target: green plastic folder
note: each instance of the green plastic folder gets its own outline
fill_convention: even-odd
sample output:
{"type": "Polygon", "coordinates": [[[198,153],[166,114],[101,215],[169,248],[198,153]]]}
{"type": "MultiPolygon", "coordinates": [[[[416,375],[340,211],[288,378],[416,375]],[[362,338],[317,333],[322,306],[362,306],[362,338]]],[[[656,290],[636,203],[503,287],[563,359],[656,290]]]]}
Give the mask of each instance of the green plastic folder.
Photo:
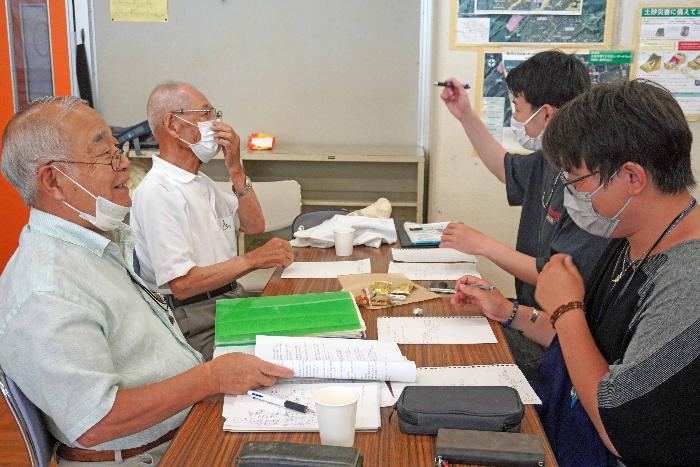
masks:
{"type": "Polygon", "coordinates": [[[300,336],[358,332],[365,328],[351,293],[345,291],[337,292],[243,298],[218,300],[216,304],[215,335],[215,345],[237,345],[255,343],[255,335],[271,335],[300,336]]]}

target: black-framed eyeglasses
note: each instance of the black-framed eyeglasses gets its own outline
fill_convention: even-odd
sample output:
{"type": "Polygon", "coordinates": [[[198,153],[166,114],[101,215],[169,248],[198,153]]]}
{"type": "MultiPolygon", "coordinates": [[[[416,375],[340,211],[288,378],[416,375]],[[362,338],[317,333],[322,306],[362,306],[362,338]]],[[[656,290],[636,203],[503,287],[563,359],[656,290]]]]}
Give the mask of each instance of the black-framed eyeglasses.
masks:
{"type": "Polygon", "coordinates": [[[585,175],[578,177],[574,179],[569,179],[569,173],[565,171],[560,172],[560,173],[564,180],[563,185],[569,192],[573,194],[571,191],[570,186],[575,184],[592,176],[596,175],[600,172],[596,170],[585,175]]]}
{"type": "Polygon", "coordinates": [[[110,162],[98,162],[76,161],[61,159],[52,160],[48,161],[46,165],[54,163],[79,164],[94,165],[107,165],[111,166],[112,170],[116,172],[122,170],[122,161],[125,156],[128,160],[129,150],[129,145],[127,141],[123,147],[116,147],[114,152],[112,153],[108,150],[101,154],[95,155],[90,157],[97,157],[110,156],[110,162]]]}
{"type": "Polygon", "coordinates": [[[181,109],[173,110],[172,113],[182,114],[187,113],[199,113],[207,116],[208,120],[212,120],[222,118],[222,111],[216,109],[212,107],[213,108],[207,109],[181,109]]]}

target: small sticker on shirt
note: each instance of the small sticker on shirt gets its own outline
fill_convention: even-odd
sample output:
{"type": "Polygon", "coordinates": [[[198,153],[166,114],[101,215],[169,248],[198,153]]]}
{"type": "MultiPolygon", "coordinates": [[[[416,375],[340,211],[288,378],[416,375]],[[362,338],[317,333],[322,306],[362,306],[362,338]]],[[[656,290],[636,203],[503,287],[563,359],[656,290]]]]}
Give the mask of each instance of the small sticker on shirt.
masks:
{"type": "Polygon", "coordinates": [[[559,222],[561,218],[561,212],[557,211],[553,207],[549,206],[547,211],[546,220],[549,224],[554,224],[559,222]]]}
{"type": "Polygon", "coordinates": [[[233,229],[234,225],[233,224],[233,217],[231,216],[226,216],[226,217],[219,219],[219,225],[222,230],[225,231],[233,229]]]}

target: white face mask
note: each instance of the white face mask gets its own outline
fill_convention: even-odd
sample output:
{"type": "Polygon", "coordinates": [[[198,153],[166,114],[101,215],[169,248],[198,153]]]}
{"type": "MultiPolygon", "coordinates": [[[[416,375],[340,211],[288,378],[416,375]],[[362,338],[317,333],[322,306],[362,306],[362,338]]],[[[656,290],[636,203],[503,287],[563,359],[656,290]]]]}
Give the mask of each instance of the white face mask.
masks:
{"type": "Polygon", "coordinates": [[[516,137],[521,145],[526,149],[534,151],[540,150],[542,147],[542,135],[544,130],[535,138],[529,136],[526,132],[525,126],[538,114],[543,107],[540,107],[537,111],[532,114],[527,120],[521,123],[511,116],[511,128],[516,137]]]}
{"type": "Polygon", "coordinates": [[[564,205],[569,215],[576,224],[583,230],[593,235],[606,238],[611,238],[620,221],[619,217],[630,203],[633,197],[630,197],[612,218],[605,217],[595,211],[592,202],[592,197],[602,189],[602,184],[591,193],[577,191],[572,185],[567,186],[564,191],[564,205]]]}
{"type": "Polygon", "coordinates": [[[63,201],[64,204],[78,213],[79,217],[89,222],[102,231],[111,231],[116,229],[122,224],[125,217],[130,211],[129,207],[122,206],[112,202],[101,196],[97,197],[69,176],[53,165],[51,167],[55,169],[96,200],[95,216],[82,212],[65,201],[63,201]]]}
{"type": "Polygon", "coordinates": [[[200,134],[200,140],[196,143],[191,143],[179,137],[177,138],[189,145],[190,148],[200,161],[207,163],[214,158],[220,149],[220,145],[215,140],[214,132],[212,126],[213,122],[219,119],[202,122],[198,122],[195,124],[176,115],[174,116],[191,125],[198,127],[200,134]]]}

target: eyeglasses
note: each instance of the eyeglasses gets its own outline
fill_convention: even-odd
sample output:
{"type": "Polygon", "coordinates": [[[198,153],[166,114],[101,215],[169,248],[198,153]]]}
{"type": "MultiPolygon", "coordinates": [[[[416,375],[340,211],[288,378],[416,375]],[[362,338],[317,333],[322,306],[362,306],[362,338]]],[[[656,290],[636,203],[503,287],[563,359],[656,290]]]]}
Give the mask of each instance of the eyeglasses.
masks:
{"type": "Polygon", "coordinates": [[[569,179],[569,172],[563,171],[560,173],[564,180],[563,186],[572,194],[573,194],[572,190],[568,186],[573,185],[581,181],[586,179],[599,173],[599,171],[594,171],[590,173],[580,177],[573,179],[569,179]]]}
{"type": "Polygon", "coordinates": [[[46,165],[49,165],[53,163],[80,164],[93,165],[107,165],[111,166],[112,170],[116,172],[122,170],[122,161],[125,156],[128,160],[129,148],[128,141],[122,148],[116,147],[114,152],[111,154],[109,150],[97,155],[90,157],[97,157],[110,156],[110,162],[94,162],[80,161],[62,160],[60,159],[48,161],[46,165]]]}
{"type": "Polygon", "coordinates": [[[209,120],[212,120],[222,118],[222,112],[213,107],[209,109],[180,109],[172,111],[172,113],[182,114],[187,113],[194,112],[202,114],[207,116],[209,120]]]}

